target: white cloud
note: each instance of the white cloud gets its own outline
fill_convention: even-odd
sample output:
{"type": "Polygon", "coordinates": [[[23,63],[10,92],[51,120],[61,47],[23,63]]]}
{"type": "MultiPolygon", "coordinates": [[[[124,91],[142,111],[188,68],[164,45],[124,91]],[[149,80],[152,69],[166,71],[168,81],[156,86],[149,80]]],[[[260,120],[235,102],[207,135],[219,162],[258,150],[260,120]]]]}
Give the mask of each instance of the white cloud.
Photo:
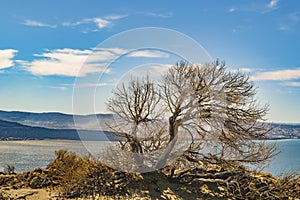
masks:
{"type": "Polygon", "coordinates": [[[260,80],[289,80],[296,79],[300,78],[300,68],[296,68],[298,69],[291,69],[281,70],[266,72],[262,72],[258,73],[251,77],[251,80],[257,81],[260,80]]]}
{"type": "Polygon", "coordinates": [[[254,69],[250,68],[240,68],[236,69],[230,69],[231,72],[236,72],[249,73],[254,71],[254,69]]]}
{"type": "MultiPolygon", "coordinates": [[[[21,60],[16,61],[21,67],[35,75],[44,76],[55,75],[76,77],[79,76],[84,76],[88,74],[102,72],[107,73],[111,72],[109,70],[105,69],[106,65],[120,56],[126,54],[131,51],[129,50],[118,48],[103,48],[85,49],[81,50],[77,49],[64,48],[62,49],[46,50],[40,54],[34,54],[35,58],[31,61],[27,61],[21,60]]],[[[141,57],[156,58],[167,57],[170,55],[164,52],[145,50],[133,52],[127,55],[129,57],[141,57]]]]}
{"type": "Polygon", "coordinates": [[[140,65],[137,67],[132,69],[122,76],[122,80],[118,80],[117,83],[118,84],[129,81],[132,77],[136,78],[134,77],[144,78],[148,76],[151,79],[149,80],[155,81],[160,79],[170,68],[170,67],[174,65],[168,64],[164,64],[148,63],[150,64],[140,65]]]}
{"type": "Polygon", "coordinates": [[[101,29],[106,27],[110,25],[111,23],[111,22],[102,18],[96,17],[94,18],[88,18],[78,21],[70,23],[71,22],[65,22],[61,25],[66,26],[79,26],[84,24],[88,24],[92,23],[96,25],[97,28],[101,29]]]}
{"type": "Polygon", "coordinates": [[[169,54],[159,51],[147,50],[138,50],[140,51],[135,51],[128,54],[127,56],[130,57],[140,57],[157,58],[165,58],[169,57],[169,54]]]}
{"type": "Polygon", "coordinates": [[[234,8],[230,8],[229,7],[228,12],[235,12],[237,10],[234,8]]]}
{"type": "Polygon", "coordinates": [[[258,1],[254,3],[252,2],[247,3],[239,7],[239,11],[244,12],[253,12],[262,14],[266,14],[274,11],[280,8],[279,5],[279,0],[268,0],[267,2],[263,1],[258,1]]]}
{"type": "Polygon", "coordinates": [[[282,31],[288,31],[290,29],[288,25],[281,25],[281,27],[280,25],[278,29],[282,31]]]}
{"type": "Polygon", "coordinates": [[[121,55],[128,54],[125,56],[130,57],[137,57],[154,58],[166,58],[170,56],[169,54],[161,51],[155,50],[135,50],[133,49],[131,50],[119,48],[97,48],[97,47],[92,50],[98,51],[102,51],[109,52],[116,55],[121,55]]]}
{"type": "Polygon", "coordinates": [[[283,83],[283,85],[294,87],[300,87],[300,82],[287,82],[283,83]]]}
{"type": "Polygon", "coordinates": [[[54,89],[58,89],[62,91],[65,91],[69,89],[69,88],[61,86],[49,86],[48,88],[54,89]]]}
{"type": "Polygon", "coordinates": [[[92,49],[95,51],[105,51],[110,52],[114,54],[121,54],[119,55],[125,54],[129,51],[121,48],[101,48],[101,47],[99,48],[97,47],[92,49]]]}
{"type": "Polygon", "coordinates": [[[264,14],[269,13],[279,8],[278,4],[279,0],[271,0],[268,4],[264,6],[264,8],[261,13],[264,14]]]}
{"type": "Polygon", "coordinates": [[[56,28],[59,26],[70,27],[74,27],[81,26],[83,32],[85,33],[92,32],[96,32],[104,28],[110,27],[114,26],[115,21],[123,18],[128,17],[128,15],[122,14],[111,14],[103,17],[101,17],[85,18],[74,22],[70,22],[66,21],[61,23],[55,24],[50,24],[38,21],[28,19],[22,22],[23,25],[37,27],[41,27],[56,28]]]}
{"type": "Polygon", "coordinates": [[[36,54],[33,56],[40,57],[28,63],[26,69],[35,75],[47,76],[48,75],[74,76],[85,76],[86,74],[100,72],[109,72],[104,69],[105,63],[108,59],[112,59],[113,56],[109,52],[101,51],[97,52],[91,56],[89,55],[94,52],[91,50],[85,50],[71,49],[66,48],[62,49],[50,50],[41,54],[36,54]],[[85,61],[88,59],[88,62],[85,61]]]}
{"type": "Polygon", "coordinates": [[[247,72],[245,73],[249,72],[252,72],[254,70],[250,68],[240,68],[239,70],[242,72],[247,72]]]}
{"type": "Polygon", "coordinates": [[[280,0],[271,0],[267,6],[267,7],[271,8],[275,8],[277,5],[279,1],[280,0]]]}
{"type": "Polygon", "coordinates": [[[169,12],[158,13],[154,12],[146,12],[142,14],[145,14],[143,15],[154,17],[165,18],[169,18],[173,16],[173,13],[169,12]]]}
{"type": "Polygon", "coordinates": [[[78,21],[70,23],[71,22],[66,22],[62,23],[63,26],[67,26],[74,27],[86,25],[82,31],[83,33],[96,32],[104,28],[113,26],[113,23],[110,21],[102,18],[96,17],[94,18],[88,18],[78,21]],[[91,25],[94,25],[92,28],[91,25]]]}
{"type": "Polygon", "coordinates": [[[71,87],[80,88],[95,87],[101,87],[113,85],[114,84],[104,83],[86,83],[82,84],[62,84],[62,87],[71,87]]]}
{"type": "Polygon", "coordinates": [[[124,15],[113,14],[109,15],[102,17],[87,18],[74,22],[66,22],[62,23],[62,26],[68,26],[73,27],[85,25],[90,25],[92,24],[96,27],[94,28],[87,28],[83,31],[86,33],[91,32],[95,32],[100,30],[104,28],[111,27],[114,25],[114,21],[127,17],[129,15],[124,15]]]}
{"type": "Polygon", "coordinates": [[[113,14],[105,16],[105,19],[110,20],[116,20],[121,19],[129,16],[127,15],[120,15],[116,14],[113,14]]]}
{"type": "Polygon", "coordinates": [[[57,27],[57,25],[49,24],[37,21],[30,20],[26,20],[21,24],[28,26],[42,27],[55,28],[57,27]]]}
{"type": "Polygon", "coordinates": [[[172,66],[175,66],[171,64],[159,64],[161,65],[156,65],[150,66],[150,70],[156,72],[161,75],[165,74],[172,66]]]}
{"type": "Polygon", "coordinates": [[[109,21],[104,19],[98,18],[93,18],[92,21],[96,24],[99,29],[105,28],[106,27],[110,25],[112,23],[109,21]]]}
{"type": "Polygon", "coordinates": [[[62,91],[66,91],[71,89],[74,88],[83,88],[94,87],[94,88],[98,87],[102,87],[111,85],[113,84],[103,83],[96,83],[98,84],[90,83],[85,83],[83,84],[63,84],[56,86],[46,86],[46,88],[57,89],[62,91]]]}
{"type": "Polygon", "coordinates": [[[14,63],[13,59],[15,55],[18,51],[19,50],[11,49],[3,49],[5,50],[0,50],[0,69],[8,68],[13,66],[14,64],[14,63]]]}

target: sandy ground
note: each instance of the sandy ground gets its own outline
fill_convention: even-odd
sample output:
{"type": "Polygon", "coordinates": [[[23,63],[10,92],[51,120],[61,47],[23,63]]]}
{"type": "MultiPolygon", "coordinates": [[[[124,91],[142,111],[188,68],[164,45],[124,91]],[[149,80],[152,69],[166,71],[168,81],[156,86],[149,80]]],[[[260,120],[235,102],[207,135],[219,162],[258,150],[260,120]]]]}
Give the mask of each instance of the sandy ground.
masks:
{"type": "MultiPolygon", "coordinates": [[[[1,190],[0,188],[0,194],[2,193],[2,195],[7,198],[2,199],[0,195],[0,200],[62,200],[65,198],[59,198],[56,194],[52,194],[44,189],[21,189],[13,190],[15,189],[1,190]]],[[[109,196],[98,196],[94,198],[87,198],[67,199],[70,200],[110,200],[121,199],[126,200],[130,199],[135,200],[151,200],[151,197],[147,198],[138,196],[131,196],[130,198],[122,196],[118,196],[117,198],[109,196]]],[[[163,198],[159,198],[160,199],[181,200],[183,198],[179,198],[174,195],[167,195],[163,198]]],[[[200,198],[196,198],[200,200],[202,199],[200,198]]],[[[159,199],[158,198],[154,198],[157,199],[159,199]]]]}
{"type": "MultiPolygon", "coordinates": [[[[8,189],[4,190],[0,190],[0,194],[1,192],[3,196],[8,198],[9,199],[18,199],[35,200],[45,200],[54,199],[49,195],[51,195],[50,193],[43,189],[16,189],[18,190],[11,189],[8,189]]],[[[1,200],[1,196],[0,198],[1,200]]]]}
{"type": "MultiPolygon", "coordinates": [[[[0,188],[0,193],[4,196],[2,198],[0,194],[0,199],[1,200],[62,200],[65,198],[62,198],[58,197],[58,195],[52,192],[52,193],[44,189],[32,189],[28,188],[24,189],[13,189],[3,188],[1,190],[0,188]]],[[[102,200],[114,200],[117,198],[105,196],[99,196],[95,198],[87,198],[67,199],[70,200],[95,200],[93,199],[102,200]]],[[[129,199],[138,200],[149,200],[152,198],[142,198],[138,196],[136,197],[132,197],[129,199]]],[[[118,199],[122,199],[126,200],[129,198],[123,197],[118,197],[118,199]]],[[[171,199],[179,199],[177,198],[168,198],[171,199]]]]}

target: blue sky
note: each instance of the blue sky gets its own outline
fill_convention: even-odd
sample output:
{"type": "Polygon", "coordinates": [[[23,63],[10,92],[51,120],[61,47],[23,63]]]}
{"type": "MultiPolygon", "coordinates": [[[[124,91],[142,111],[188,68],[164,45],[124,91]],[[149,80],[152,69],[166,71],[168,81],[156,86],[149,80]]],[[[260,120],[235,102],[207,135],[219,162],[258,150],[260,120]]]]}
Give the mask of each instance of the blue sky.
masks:
{"type": "MultiPolygon", "coordinates": [[[[113,87],[113,81],[118,81],[131,66],[137,66],[146,63],[159,63],[163,65],[173,64],[179,58],[175,56],[166,56],[163,52],[143,51],[133,53],[121,62],[117,62],[107,71],[91,66],[80,72],[80,68],[87,57],[95,48],[99,44],[115,34],[135,28],[152,27],[161,27],[175,30],[190,37],[203,46],[213,59],[219,58],[226,61],[228,67],[232,69],[239,69],[249,74],[258,87],[258,98],[261,102],[270,104],[270,112],[267,117],[270,121],[300,123],[300,2],[296,0],[258,0],[240,1],[236,0],[228,1],[223,0],[191,1],[160,1],[154,2],[142,0],[126,1],[91,1],[68,0],[64,1],[19,1],[13,0],[0,2],[0,110],[18,110],[39,112],[48,111],[56,111],[68,113],[72,113],[72,102],[73,84],[76,78],[95,73],[104,73],[104,82],[98,84],[96,98],[99,103],[96,107],[96,112],[106,112],[104,102],[113,87]]],[[[127,50],[115,47],[115,49],[100,49],[101,60],[110,59],[113,53],[121,54],[127,50]]],[[[155,69],[160,69],[157,64],[155,69]]]]}

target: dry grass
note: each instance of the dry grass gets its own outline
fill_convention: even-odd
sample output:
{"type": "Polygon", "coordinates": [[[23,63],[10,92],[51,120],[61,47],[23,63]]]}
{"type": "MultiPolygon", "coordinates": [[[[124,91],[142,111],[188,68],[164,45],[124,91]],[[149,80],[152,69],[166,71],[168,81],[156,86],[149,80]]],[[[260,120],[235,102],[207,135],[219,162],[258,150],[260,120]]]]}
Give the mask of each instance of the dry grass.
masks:
{"type": "MultiPolygon", "coordinates": [[[[44,188],[56,194],[52,199],[63,199],[67,198],[78,199],[193,199],[280,199],[296,199],[300,197],[300,178],[291,174],[281,178],[274,177],[271,174],[247,170],[245,167],[234,165],[229,166],[214,164],[201,165],[180,170],[170,166],[162,170],[143,174],[119,172],[104,165],[88,157],[78,157],[75,153],[64,151],[56,151],[57,158],[45,169],[38,169],[21,174],[13,175],[0,175],[0,185],[11,189],[30,188],[44,188]]],[[[0,199],[9,199],[0,190],[0,199]]]]}

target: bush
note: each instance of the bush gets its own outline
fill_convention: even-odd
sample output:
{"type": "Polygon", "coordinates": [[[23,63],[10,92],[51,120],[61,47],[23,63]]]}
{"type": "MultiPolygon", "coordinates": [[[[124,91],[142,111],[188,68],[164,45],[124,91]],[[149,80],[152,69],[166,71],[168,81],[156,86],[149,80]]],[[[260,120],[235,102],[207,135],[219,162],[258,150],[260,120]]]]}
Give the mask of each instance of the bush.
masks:
{"type": "Polygon", "coordinates": [[[15,167],[12,165],[7,164],[5,168],[4,169],[4,173],[9,174],[15,174],[15,167]]]}
{"type": "Polygon", "coordinates": [[[62,198],[80,198],[102,196],[114,198],[128,199],[132,199],[133,197],[159,199],[169,199],[181,197],[185,199],[195,199],[199,198],[210,199],[218,198],[228,199],[295,199],[300,196],[300,177],[290,175],[280,179],[269,174],[250,170],[238,163],[232,163],[228,164],[221,162],[213,164],[209,163],[203,163],[196,166],[178,170],[178,166],[170,166],[160,170],[144,174],[120,172],[110,168],[96,160],[90,157],[79,157],[74,153],[61,150],[56,152],[57,157],[54,162],[48,165],[47,170],[56,181],[62,198]]]}
{"type": "Polygon", "coordinates": [[[117,172],[110,168],[89,157],[81,157],[77,156],[74,152],[69,152],[64,150],[60,150],[55,152],[57,156],[53,163],[49,164],[47,168],[52,175],[52,176],[56,178],[59,183],[59,188],[61,193],[63,197],[73,198],[100,195],[115,195],[119,193],[123,193],[122,188],[124,189],[121,184],[115,184],[112,182],[126,173],[117,172]]]}

